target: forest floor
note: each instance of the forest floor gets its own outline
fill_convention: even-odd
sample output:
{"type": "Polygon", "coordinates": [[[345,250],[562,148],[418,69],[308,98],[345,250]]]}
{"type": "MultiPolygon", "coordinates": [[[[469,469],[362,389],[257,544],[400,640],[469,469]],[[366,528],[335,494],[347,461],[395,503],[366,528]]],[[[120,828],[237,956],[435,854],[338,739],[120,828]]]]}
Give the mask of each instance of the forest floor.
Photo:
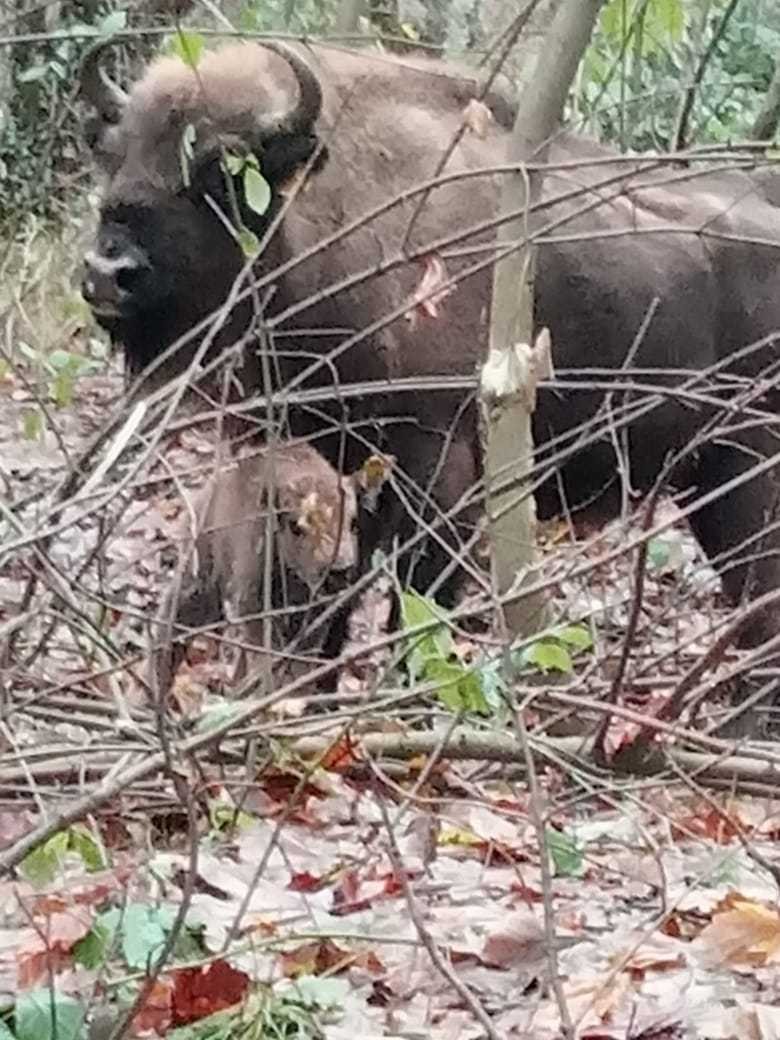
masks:
{"type": "MultiPolygon", "coordinates": [[[[287,698],[262,712],[248,700],[230,707],[230,673],[216,641],[200,640],[177,678],[172,725],[138,693],[146,625],[170,576],[171,550],[183,509],[181,490],[202,483],[214,451],[207,435],[184,430],[152,450],[144,473],[126,466],[107,500],[73,501],[58,518],[51,496],[122,393],[117,366],[109,363],[73,381],[73,400],[33,422],[37,394],[9,367],[0,379],[0,444],[7,508],[0,571],[0,627],[4,641],[0,773],[0,1039],[35,1040],[159,1035],[191,1040],[274,1037],[467,1039],[480,1037],[759,1040],[780,1037],[779,799],[776,749],[743,741],[739,769],[729,770],[734,748],[703,733],[714,706],[706,699],[664,728],[657,715],[691,678],[724,615],[716,585],[670,501],[660,502],[652,521],[670,525],[651,540],[641,573],[644,594],[637,610],[638,552],[619,553],[639,529],[643,515],[596,531],[557,524],[543,530],[562,627],[507,680],[488,635],[454,628],[444,653],[448,664],[478,678],[484,700],[471,712],[410,676],[382,639],[387,602],[382,590],[367,593],[354,620],[351,647],[366,653],[340,670],[338,710],[312,713],[305,697],[287,698]],[[52,536],[44,553],[33,539],[48,532],[52,536]]],[[[728,649],[704,676],[711,690],[739,655],[728,649]]]]}

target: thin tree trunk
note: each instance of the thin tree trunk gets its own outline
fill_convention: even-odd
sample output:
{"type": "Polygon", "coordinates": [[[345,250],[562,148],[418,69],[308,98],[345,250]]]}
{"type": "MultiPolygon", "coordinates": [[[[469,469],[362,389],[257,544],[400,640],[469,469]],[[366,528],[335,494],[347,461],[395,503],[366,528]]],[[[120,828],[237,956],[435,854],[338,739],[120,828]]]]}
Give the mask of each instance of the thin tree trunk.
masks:
{"type": "MultiPolygon", "coordinates": [[[[494,272],[489,355],[482,374],[482,402],[488,508],[491,531],[493,580],[498,595],[512,591],[536,562],[536,528],[535,503],[530,491],[523,495],[521,485],[533,468],[532,414],[535,398],[535,383],[545,359],[533,350],[534,249],[528,244],[497,263],[494,272]],[[497,490],[497,484],[512,481],[504,490],[497,490]]],[[[562,0],[535,65],[534,74],[527,79],[509,149],[509,159],[521,164],[538,158],[561,119],[566,98],[604,0],[562,0]]],[[[527,635],[538,629],[545,616],[544,598],[519,595],[506,602],[504,617],[508,636],[527,635]]],[[[540,191],[540,177],[530,176],[524,168],[515,175],[505,177],[500,206],[503,213],[525,211],[540,191]]],[[[530,237],[529,221],[521,217],[503,226],[498,238],[498,248],[530,237]]]]}
{"type": "Polygon", "coordinates": [[[362,0],[340,0],[336,16],[335,27],[336,33],[343,34],[348,34],[355,33],[358,27],[359,18],[363,10],[363,4],[362,0]]]}
{"type": "Polygon", "coordinates": [[[758,141],[771,139],[775,136],[780,118],[780,57],[775,63],[774,74],[763,100],[762,106],[752,128],[751,137],[758,141]]]}

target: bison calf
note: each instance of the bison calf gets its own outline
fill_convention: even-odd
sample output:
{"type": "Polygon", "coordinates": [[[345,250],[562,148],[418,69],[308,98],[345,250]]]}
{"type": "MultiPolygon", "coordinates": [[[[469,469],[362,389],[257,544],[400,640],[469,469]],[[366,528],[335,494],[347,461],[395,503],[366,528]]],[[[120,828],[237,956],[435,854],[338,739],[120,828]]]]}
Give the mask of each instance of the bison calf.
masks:
{"type": "Polygon", "coordinates": [[[333,591],[334,585],[344,586],[358,563],[357,526],[358,494],[366,488],[366,470],[342,478],[314,448],[305,444],[283,445],[242,459],[215,477],[198,497],[195,507],[197,531],[194,540],[191,530],[185,538],[177,579],[164,599],[159,616],[156,642],[165,641],[150,653],[150,686],[162,697],[168,692],[194,630],[234,618],[241,623],[242,639],[259,653],[280,651],[299,630],[306,606],[315,590],[333,591]],[[263,612],[268,561],[271,565],[272,646],[266,646],[263,612]],[[170,639],[164,638],[168,622],[174,623],[170,639]],[[267,531],[273,531],[273,544],[267,545],[267,531]]]}

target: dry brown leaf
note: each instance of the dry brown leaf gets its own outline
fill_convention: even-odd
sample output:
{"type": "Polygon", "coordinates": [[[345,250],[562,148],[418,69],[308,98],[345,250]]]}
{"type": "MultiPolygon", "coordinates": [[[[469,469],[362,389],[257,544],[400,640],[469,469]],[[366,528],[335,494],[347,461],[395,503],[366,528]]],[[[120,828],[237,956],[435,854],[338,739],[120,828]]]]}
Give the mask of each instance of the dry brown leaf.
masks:
{"type": "Polygon", "coordinates": [[[524,965],[541,960],[545,955],[544,940],[544,929],[535,914],[529,910],[518,910],[508,916],[503,926],[486,937],[481,956],[485,963],[503,968],[524,965]]]}
{"type": "Polygon", "coordinates": [[[738,964],[763,965],[780,962],[780,915],[776,910],[753,901],[734,899],[729,909],[714,915],[712,921],[700,934],[699,941],[706,953],[711,954],[719,964],[738,964]]]}

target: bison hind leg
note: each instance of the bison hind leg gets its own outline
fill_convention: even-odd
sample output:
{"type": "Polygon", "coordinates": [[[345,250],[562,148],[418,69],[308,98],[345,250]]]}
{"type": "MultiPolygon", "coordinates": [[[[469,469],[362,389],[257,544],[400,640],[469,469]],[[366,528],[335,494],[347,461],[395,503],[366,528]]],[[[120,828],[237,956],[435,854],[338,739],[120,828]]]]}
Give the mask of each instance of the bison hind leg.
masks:
{"type": "MultiPolygon", "coordinates": [[[[769,470],[745,481],[717,498],[691,516],[690,522],[697,539],[721,578],[725,595],[744,618],[739,630],[739,644],[744,648],[759,649],[761,645],[780,636],[780,490],[777,471],[769,470]],[[750,610],[750,602],[777,591],[778,597],[759,610],[750,610]]],[[[699,497],[744,475],[764,458],[778,451],[778,444],[769,436],[754,432],[744,443],[718,443],[706,445],[700,452],[697,479],[699,497]]],[[[759,717],[765,711],[752,712],[729,729],[731,733],[757,732],[762,728],[759,717]]],[[[749,676],[737,684],[733,700],[741,703],[765,681],[749,676]]],[[[780,701],[780,684],[767,689],[766,708],[776,708],[780,701]]],[[[780,650],[770,660],[764,655],[757,663],[763,668],[780,666],[780,650]]]]}

